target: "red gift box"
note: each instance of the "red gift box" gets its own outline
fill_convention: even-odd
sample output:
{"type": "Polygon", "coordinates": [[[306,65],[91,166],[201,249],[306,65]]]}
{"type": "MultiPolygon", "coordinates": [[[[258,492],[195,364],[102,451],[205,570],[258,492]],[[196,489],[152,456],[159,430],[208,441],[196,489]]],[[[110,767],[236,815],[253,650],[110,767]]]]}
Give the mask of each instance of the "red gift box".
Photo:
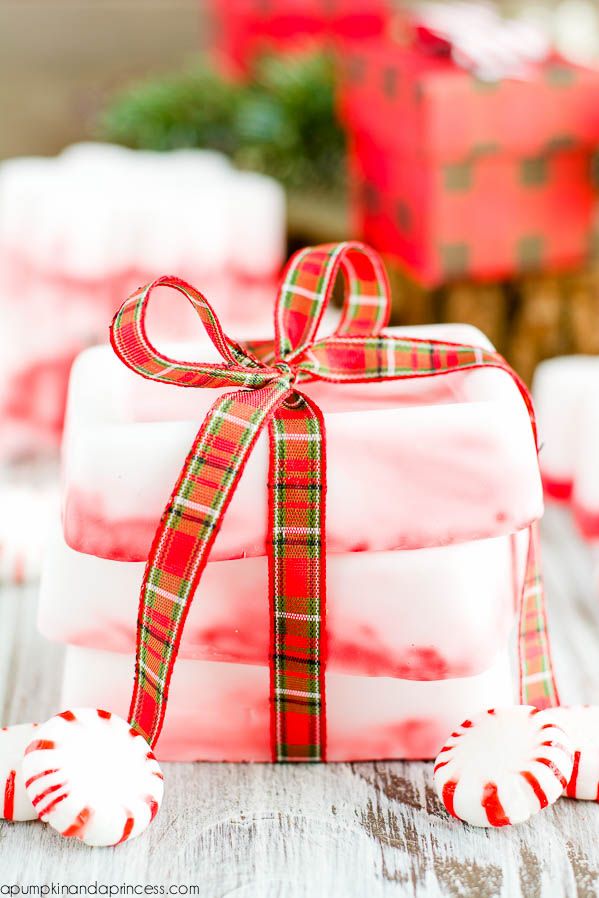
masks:
{"type": "Polygon", "coordinates": [[[339,109],[349,131],[349,167],[356,233],[380,250],[396,258],[421,282],[430,287],[457,278],[493,280],[536,269],[561,271],[581,264],[588,253],[595,198],[592,177],[593,149],[599,142],[599,73],[554,58],[528,69],[526,77],[487,83],[455,64],[448,54],[431,52],[425,45],[400,46],[389,41],[374,41],[362,46],[345,48],[339,109]]]}
{"type": "Polygon", "coordinates": [[[312,44],[321,45],[334,40],[370,39],[382,33],[390,15],[390,0],[211,0],[211,14],[216,27],[215,48],[220,59],[227,69],[240,73],[245,73],[255,57],[266,52],[287,52],[302,49],[312,44]]]}

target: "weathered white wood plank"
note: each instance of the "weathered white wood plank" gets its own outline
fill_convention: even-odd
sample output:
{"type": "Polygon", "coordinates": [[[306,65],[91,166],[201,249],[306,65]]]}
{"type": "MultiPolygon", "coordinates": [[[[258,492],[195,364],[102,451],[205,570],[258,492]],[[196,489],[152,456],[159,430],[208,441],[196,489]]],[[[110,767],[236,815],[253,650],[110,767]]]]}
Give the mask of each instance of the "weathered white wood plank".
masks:
{"type": "MultiPolygon", "coordinates": [[[[39,824],[0,824],[0,884],[72,883],[198,885],[200,896],[250,898],[380,898],[399,896],[466,898],[549,898],[599,895],[599,805],[564,800],[523,826],[490,832],[464,827],[445,815],[431,789],[431,764],[399,762],[326,766],[210,765],[166,765],[167,791],[162,813],[144,837],[118,849],[94,850],[63,840],[39,824]]],[[[599,594],[595,592],[591,552],[577,541],[567,515],[550,508],[544,527],[545,566],[556,660],[566,701],[591,701],[599,695],[599,594]]],[[[35,632],[35,589],[0,591],[0,720],[5,723],[45,717],[57,709],[61,648],[46,645],[35,632]]]]}

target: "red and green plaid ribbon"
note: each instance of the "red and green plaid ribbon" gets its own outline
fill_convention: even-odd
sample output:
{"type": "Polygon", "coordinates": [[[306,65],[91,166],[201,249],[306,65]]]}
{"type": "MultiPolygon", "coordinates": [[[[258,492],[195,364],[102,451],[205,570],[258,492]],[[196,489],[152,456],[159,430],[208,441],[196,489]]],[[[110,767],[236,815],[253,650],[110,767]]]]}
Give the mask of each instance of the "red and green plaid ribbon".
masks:
{"type": "Polygon", "coordinates": [[[520,605],[520,617],[518,631],[519,676],[520,700],[523,704],[533,705],[540,709],[559,705],[559,698],[553,670],[547,623],[541,567],[539,523],[535,521],[529,528],[529,542],[524,585],[520,605]]]}
{"type": "MultiPolygon", "coordinates": [[[[111,343],[125,365],[143,377],[184,387],[230,387],[236,391],[220,397],[209,411],[195,439],[160,522],[147,561],[140,599],[134,688],[129,721],[154,747],[163,725],[171,676],[187,614],[227,507],[258,436],[267,425],[270,439],[269,496],[269,555],[271,626],[271,734],[273,761],[318,761],[326,759],[325,665],[326,661],[326,534],[325,527],[326,483],[325,433],[322,413],[298,386],[316,379],[340,384],[434,376],[462,370],[489,367],[501,368],[514,379],[528,408],[536,441],[534,413],[527,388],[499,354],[484,349],[449,342],[380,335],[389,315],[389,288],[380,257],[362,243],[348,242],[300,250],[285,269],[275,308],[275,340],[243,346],[226,336],[204,295],[177,278],[164,277],[135,292],[122,306],[111,325],[111,343]],[[221,363],[184,362],[164,356],[149,341],[145,327],[146,308],[154,287],[169,286],[187,296],[223,359],[221,363]],[[339,268],[345,276],[345,299],[340,325],[331,337],[317,335],[339,268]]],[[[544,670],[551,672],[544,618],[530,609],[542,609],[542,587],[536,577],[536,554],[530,548],[528,588],[523,599],[521,644],[542,652],[544,670]]],[[[525,699],[539,694],[540,678],[526,678],[525,699]]],[[[544,682],[544,695],[557,698],[551,675],[544,682]]]]}

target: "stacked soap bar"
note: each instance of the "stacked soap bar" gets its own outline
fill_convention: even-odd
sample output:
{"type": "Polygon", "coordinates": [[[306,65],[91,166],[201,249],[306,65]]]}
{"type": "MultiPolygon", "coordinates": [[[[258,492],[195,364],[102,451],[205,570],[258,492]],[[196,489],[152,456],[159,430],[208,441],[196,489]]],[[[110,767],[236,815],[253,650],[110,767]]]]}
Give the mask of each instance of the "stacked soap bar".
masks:
{"type": "MultiPolygon", "coordinates": [[[[316,383],[304,387],[323,410],[327,439],[327,755],[330,760],[434,757],[454,723],[477,710],[515,701],[508,651],[522,589],[530,523],[542,514],[542,491],[529,415],[514,382],[502,371],[487,368],[416,380],[351,385],[316,383]]],[[[64,444],[63,515],[48,556],[42,583],[39,624],[45,636],[68,645],[62,701],[66,707],[92,704],[126,715],[132,686],[138,597],[144,566],[156,526],[202,418],[218,391],[186,390],[141,379],[124,367],[105,346],[83,352],[72,370],[64,444]]],[[[266,557],[268,434],[260,435],[228,509],[188,617],[173,678],[166,721],[156,750],[162,759],[269,760],[269,613],[266,557]]],[[[447,325],[389,331],[490,347],[475,328],[447,325]]],[[[197,359],[217,360],[211,343],[196,347],[197,359]]],[[[172,357],[189,358],[190,347],[165,347],[172,357]]]]}
{"type": "Polygon", "coordinates": [[[552,359],[543,362],[537,367],[533,384],[542,448],[539,458],[545,492],[552,499],[571,503],[575,519],[583,536],[592,540],[599,539],[599,479],[597,475],[597,459],[599,455],[599,357],[579,355],[552,359]]]}
{"type": "MultiPolygon", "coordinates": [[[[60,435],[69,369],[75,355],[86,346],[107,339],[107,325],[123,298],[139,285],[167,272],[175,272],[205,287],[230,333],[263,333],[270,320],[273,290],[285,250],[285,215],[283,189],[268,177],[235,171],[222,154],[195,150],[160,153],[132,151],[116,146],[89,143],[72,146],[56,158],[25,158],[10,160],[0,165],[0,342],[4,372],[0,388],[1,454],[6,455],[34,447],[54,445],[60,435]]],[[[184,337],[189,323],[185,309],[176,317],[157,309],[151,313],[163,336],[184,337]]]]}

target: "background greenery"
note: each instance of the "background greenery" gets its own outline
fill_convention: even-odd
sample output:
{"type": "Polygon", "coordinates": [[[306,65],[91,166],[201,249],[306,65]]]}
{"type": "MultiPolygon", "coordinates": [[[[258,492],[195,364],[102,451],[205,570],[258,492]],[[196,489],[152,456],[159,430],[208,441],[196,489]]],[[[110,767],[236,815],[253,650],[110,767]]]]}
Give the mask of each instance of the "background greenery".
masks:
{"type": "Polygon", "coordinates": [[[238,166],[268,173],[291,189],[317,189],[336,190],[344,185],[345,138],[335,113],[334,64],[329,54],[319,52],[290,57],[266,57],[257,62],[247,82],[230,81],[206,63],[197,64],[173,74],[138,83],[115,95],[99,120],[99,137],[134,148],[157,150],[196,147],[216,149],[228,154],[238,166]]]}

